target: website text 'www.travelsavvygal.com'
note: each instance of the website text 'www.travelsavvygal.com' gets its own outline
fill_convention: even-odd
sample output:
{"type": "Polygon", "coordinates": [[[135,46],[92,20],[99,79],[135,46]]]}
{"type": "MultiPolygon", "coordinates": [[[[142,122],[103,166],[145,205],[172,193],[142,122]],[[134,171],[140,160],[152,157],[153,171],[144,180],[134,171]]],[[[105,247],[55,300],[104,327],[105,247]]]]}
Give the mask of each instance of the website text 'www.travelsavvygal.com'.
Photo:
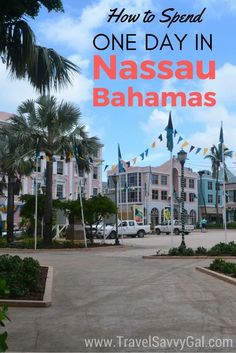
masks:
{"type": "Polygon", "coordinates": [[[208,348],[217,349],[232,349],[234,345],[233,339],[229,338],[216,338],[218,337],[206,338],[205,336],[195,337],[190,335],[185,337],[179,338],[165,338],[157,336],[150,336],[143,338],[131,337],[127,337],[122,335],[118,335],[113,338],[86,338],[84,341],[86,348],[94,349],[92,348],[129,349],[142,349],[140,348],[147,349],[156,348],[157,350],[170,349],[178,349],[178,351],[183,351],[187,349],[192,349],[202,351],[200,350],[208,348]]]}

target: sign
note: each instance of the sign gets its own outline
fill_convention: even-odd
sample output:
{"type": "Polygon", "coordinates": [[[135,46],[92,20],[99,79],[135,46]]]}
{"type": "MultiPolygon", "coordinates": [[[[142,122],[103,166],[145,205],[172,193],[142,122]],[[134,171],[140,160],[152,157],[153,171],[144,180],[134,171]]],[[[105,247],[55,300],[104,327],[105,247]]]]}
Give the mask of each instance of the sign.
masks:
{"type": "Polygon", "coordinates": [[[135,205],[134,204],[133,209],[134,220],[139,223],[144,223],[144,206],[142,205],[135,205]]]}
{"type": "Polygon", "coordinates": [[[164,211],[164,217],[165,221],[169,221],[171,218],[171,213],[169,208],[165,208],[164,211]]]}

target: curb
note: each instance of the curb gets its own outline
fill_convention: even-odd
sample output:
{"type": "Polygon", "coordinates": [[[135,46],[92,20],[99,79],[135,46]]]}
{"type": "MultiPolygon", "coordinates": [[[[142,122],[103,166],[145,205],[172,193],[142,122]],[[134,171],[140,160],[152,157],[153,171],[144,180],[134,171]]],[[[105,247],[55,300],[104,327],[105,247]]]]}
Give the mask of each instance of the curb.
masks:
{"type": "Polygon", "coordinates": [[[213,277],[221,280],[231,284],[236,285],[236,278],[233,278],[229,276],[219,273],[215,271],[213,271],[204,267],[196,267],[196,270],[200,272],[204,273],[213,277]]]}
{"type": "Polygon", "coordinates": [[[48,266],[48,270],[46,282],[45,286],[45,290],[43,298],[44,299],[40,301],[38,300],[28,300],[8,299],[0,299],[0,305],[6,305],[10,307],[48,307],[52,305],[52,295],[53,275],[53,268],[52,266],[48,266]]]}
{"type": "MultiPolygon", "coordinates": [[[[55,249],[51,248],[45,249],[47,248],[37,249],[32,249],[12,248],[0,248],[0,254],[22,253],[32,253],[32,254],[48,252],[74,252],[72,251],[81,252],[86,252],[98,250],[111,249],[116,249],[119,247],[117,246],[112,244],[112,245],[101,246],[84,248],[61,248],[55,249]]],[[[119,248],[123,248],[127,246],[121,244],[120,243],[119,248]]]]}
{"type": "Polygon", "coordinates": [[[236,260],[236,256],[177,256],[159,255],[151,255],[149,256],[142,256],[143,259],[152,260],[152,259],[159,260],[168,260],[173,259],[177,260],[186,259],[194,259],[205,260],[209,259],[213,260],[218,258],[225,259],[232,259],[236,260]]]}

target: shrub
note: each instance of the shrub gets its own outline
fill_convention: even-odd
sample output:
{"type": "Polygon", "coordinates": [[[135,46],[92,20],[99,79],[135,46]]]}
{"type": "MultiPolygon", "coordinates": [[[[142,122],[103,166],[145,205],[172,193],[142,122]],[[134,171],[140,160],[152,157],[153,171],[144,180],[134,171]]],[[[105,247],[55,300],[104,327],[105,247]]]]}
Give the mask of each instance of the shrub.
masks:
{"type": "Polygon", "coordinates": [[[171,256],[193,256],[194,254],[194,253],[193,249],[180,246],[181,247],[175,248],[170,249],[168,254],[171,256]]]}
{"type": "Polygon", "coordinates": [[[3,248],[7,247],[7,240],[5,238],[1,238],[0,241],[0,248],[3,248]]]}
{"type": "MultiPolygon", "coordinates": [[[[83,248],[85,247],[84,242],[78,242],[78,243],[71,240],[62,241],[54,240],[53,241],[51,245],[47,245],[43,243],[43,239],[38,238],[37,243],[37,249],[55,249],[76,248],[83,248]]],[[[0,248],[8,248],[8,247],[20,249],[34,249],[34,238],[30,237],[24,237],[23,239],[15,241],[14,243],[9,244],[4,240],[0,241],[0,248]]],[[[95,243],[91,244],[88,240],[88,247],[98,247],[102,245],[99,243],[95,243]]],[[[110,244],[104,244],[108,246],[110,244]]]]}
{"type": "MultiPolygon", "coordinates": [[[[4,333],[0,333],[0,352],[4,352],[8,349],[7,340],[8,335],[7,331],[2,332],[4,333]]],[[[4,306],[0,308],[0,325],[1,327],[5,327],[5,320],[8,319],[9,321],[7,314],[8,309],[7,306],[4,305],[4,306]]],[[[9,294],[9,290],[7,286],[6,280],[0,278],[0,295],[4,297],[6,297],[7,294],[9,294]]]]}
{"type": "Polygon", "coordinates": [[[182,247],[182,249],[180,246],[180,255],[185,256],[193,256],[194,254],[194,250],[191,248],[186,248],[182,247]]]}
{"type": "Polygon", "coordinates": [[[230,255],[235,256],[236,254],[236,244],[233,242],[231,242],[227,244],[225,243],[221,243],[217,244],[211,248],[208,252],[209,255],[212,256],[230,255]]]}
{"type": "Polygon", "coordinates": [[[18,256],[2,255],[0,257],[0,277],[5,280],[10,292],[9,298],[15,298],[23,296],[29,293],[37,291],[39,289],[40,277],[40,265],[38,261],[32,258],[28,257],[22,259],[18,256]]]}
{"type": "Polygon", "coordinates": [[[236,276],[236,263],[228,262],[222,259],[215,259],[210,265],[210,269],[214,271],[216,271],[228,274],[235,276],[236,276]]]}
{"type": "Polygon", "coordinates": [[[179,254],[179,248],[172,248],[170,249],[169,250],[168,255],[173,256],[178,256],[179,254]]]}
{"type": "Polygon", "coordinates": [[[195,255],[199,256],[204,255],[202,256],[207,255],[208,252],[206,248],[202,247],[198,247],[195,252],[195,255]]]}

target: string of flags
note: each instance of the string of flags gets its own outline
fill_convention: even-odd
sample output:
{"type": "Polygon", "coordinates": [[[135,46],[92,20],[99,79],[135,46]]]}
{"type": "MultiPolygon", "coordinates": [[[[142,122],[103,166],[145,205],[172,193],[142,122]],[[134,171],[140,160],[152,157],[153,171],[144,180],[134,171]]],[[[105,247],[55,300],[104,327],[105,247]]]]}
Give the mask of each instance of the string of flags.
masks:
{"type": "MultiPolygon", "coordinates": [[[[67,156],[63,156],[62,154],[58,160],[58,157],[54,156],[52,156],[51,161],[53,162],[60,161],[64,161],[64,159],[66,163],[70,162],[73,156],[72,152],[65,155],[67,156]]],[[[80,156],[77,158],[82,161],[83,161],[87,160],[89,163],[95,165],[93,166],[98,166],[103,164],[103,162],[101,161],[94,161],[92,157],[87,157],[86,159],[80,156]]],[[[36,158],[40,158],[38,159],[43,160],[50,161],[50,158],[48,156],[44,155],[37,154],[36,158]]]]}
{"type": "MultiPolygon", "coordinates": [[[[184,139],[184,137],[178,133],[177,129],[173,129],[172,132],[174,138],[176,138],[176,144],[179,145],[182,149],[186,149],[188,153],[188,154],[193,153],[196,155],[200,155],[201,154],[204,156],[211,152],[211,147],[203,147],[197,146],[191,143],[188,139],[184,139]]],[[[151,149],[155,149],[159,146],[157,145],[163,142],[163,138],[164,132],[158,136],[157,140],[153,141],[147,149],[143,152],[126,162],[124,162],[127,168],[130,168],[131,166],[136,164],[138,160],[142,161],[149,156],[150,147],[151,149]]],[[[115,171],[117,167],[117,163],[112,165],[106,164],[104,167],[104,173],[109,167],[113,171],[115,171]]],[[[232,157],[236,157],[236,151],[229,151],[228,154],[232,157]]],[[[119,151],[119,161],[118,165],[119,169],[119,172],[122,172],[120,167],[121,159],[121,155],[119,151]]],[[[118,146],[120,152],[120,148],[118,144],[118,146]]],[[[224,148],[226,149],[225,145],[224,148]]],[[[165,131],[167,131],[166,128],[165,131]]]]}

